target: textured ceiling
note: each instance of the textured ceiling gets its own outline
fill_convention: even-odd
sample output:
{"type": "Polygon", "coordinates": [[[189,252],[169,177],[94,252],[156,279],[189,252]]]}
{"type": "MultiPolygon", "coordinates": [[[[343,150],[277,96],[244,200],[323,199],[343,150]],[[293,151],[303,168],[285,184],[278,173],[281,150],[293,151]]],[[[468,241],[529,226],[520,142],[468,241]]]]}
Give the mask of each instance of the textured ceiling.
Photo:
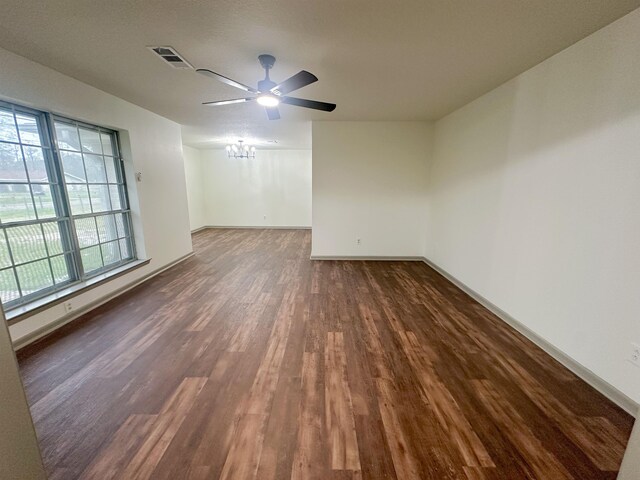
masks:
{"type": "Polygon", "coordinates": [[[309,148],[311,140],[309,120],[402,120],[437,119],[459,107],[640,6],[640,0],[348,0],[203,1],[59,0],[55,1],[3,0],[0,21],[0,46],[139,105],[182,124],[185,143],[193,145],[217,145],[242,136],[263,144],[275,140],[284,148],[309,148]],[[316,74],[321,81],[296,92],[295,96],[338,103],[338,108],[331,114],[282,105],[282,120],[270,122],[255,103],[204,108],[200,102],[245,96],[243,92],[190,71],[172,69],[150,53],[148,45],[172,45],[196,67],[206,67],[253,86],[263,75],[256,58],[259,53],[272,53],[278,58],[271,77],[278,82],[304,68],[316,74]]]}

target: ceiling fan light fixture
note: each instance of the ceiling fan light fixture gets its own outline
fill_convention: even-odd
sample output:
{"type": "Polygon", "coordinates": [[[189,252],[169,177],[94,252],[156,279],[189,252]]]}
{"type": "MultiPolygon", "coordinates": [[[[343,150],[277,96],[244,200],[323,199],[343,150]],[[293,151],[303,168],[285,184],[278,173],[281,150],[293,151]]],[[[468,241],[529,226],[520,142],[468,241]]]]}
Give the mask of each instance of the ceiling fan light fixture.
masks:
{"type": "Polygon", "coordinates": [[[217,106],[251,102],[255,102],[264,108],[269,120],[277,120],[281,118],[278,105],[282,103],[293,106],[328,112],[332,112],[336,108],[336,104],[286,96],[290,93],[318,81],[317,77],[304,69],[280,83],[273,82],[268,75],[275,62],[275,56],[267,54],[259,55],[259,61],[265,72],[265,78],[257,82],[257,89],[236,81],[208,69],[200,68],[195,71],[200,74],[209,77],[236,88],[250,93],[256,96],[226,100],[205,102],[202,105],[217,106]]]}
{"type": "Polygon", "coordinates": [[[261,105],[265,107],[275,107],[279,105],[280,101],[278,98],[272,95],[262,95],[257,98],[257,102],[261,105]]]}

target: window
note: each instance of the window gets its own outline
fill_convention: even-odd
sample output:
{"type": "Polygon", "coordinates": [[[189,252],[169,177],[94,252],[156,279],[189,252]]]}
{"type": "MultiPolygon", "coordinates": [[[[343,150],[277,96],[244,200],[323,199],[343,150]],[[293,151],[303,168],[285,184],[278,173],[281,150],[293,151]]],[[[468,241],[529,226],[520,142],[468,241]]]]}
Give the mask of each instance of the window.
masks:
{"type": "Polygon", "coordinates": [[[0,297],[5,308],[10,308],[69,286],[133,260],[135,256],[124,173],[118,150],[118,137],[114,131],[14,105],[0,102],[0,297]]]}

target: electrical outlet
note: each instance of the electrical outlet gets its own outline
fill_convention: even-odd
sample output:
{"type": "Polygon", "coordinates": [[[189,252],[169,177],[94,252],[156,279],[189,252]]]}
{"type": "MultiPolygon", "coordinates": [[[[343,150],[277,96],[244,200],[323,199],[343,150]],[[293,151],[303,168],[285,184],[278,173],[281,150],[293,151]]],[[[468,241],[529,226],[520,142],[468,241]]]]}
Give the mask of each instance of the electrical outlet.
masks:
{"type": "Polygon", "coordinates": [[[356,244],[359,245],[361,245],[361,239],[359,238],[356,239],[356,244]]]}
{"type": "Polygon", "coordinates": [[[267,219],[267,215],[263,215],[263,219],[266,220],[267,219]]]}
{"type": "Polygon", "coordinates": [[[630,354],[628,359],[631,363],[640,368],[640,345],[635,343],[631,343],[631,349],[630,354]]]}
{"type": "Polygon", "coordinates": [[[73,310],[73,306],[71,301],[68,301],[64,302],[64,308],[65,312],[70,312],[73,310]]]}

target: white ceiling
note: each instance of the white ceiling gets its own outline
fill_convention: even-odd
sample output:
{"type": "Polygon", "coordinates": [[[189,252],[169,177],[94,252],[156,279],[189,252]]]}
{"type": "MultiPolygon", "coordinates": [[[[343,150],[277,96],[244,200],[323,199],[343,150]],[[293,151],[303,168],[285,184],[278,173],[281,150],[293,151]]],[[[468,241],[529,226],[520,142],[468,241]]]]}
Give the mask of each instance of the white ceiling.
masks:
{"type": "Polygon", "coordinates": [[[214,0],[167,1],[95,0],[3,0],[0,18],[0,46],[139,105],[182,124],[185,143],[196,146],[215,146],[243,137],[262,145],[273,139],[283,148],[310,148],[310,120],[416,120],[437,119],[459,107],[640,6],[640,0],[282,0],[262,1],[214,0]],[[254,85],[264,74],[256,58],[259,53],[270,53],[278,57],[271,77],[278,82],[304,68],[317,75],[321,81],[295,92],[294,96],[338,103],[334,113],[317,112],[285,105],[281,107],[282,120],[269,122],[261,108],[254,103],[205,108],[200,102],[240,97],[246,93],[189,71],[171,69],[144,47],[151,45],[172,45],[196,67],[208,68],[244,83],[254,85]]]}

